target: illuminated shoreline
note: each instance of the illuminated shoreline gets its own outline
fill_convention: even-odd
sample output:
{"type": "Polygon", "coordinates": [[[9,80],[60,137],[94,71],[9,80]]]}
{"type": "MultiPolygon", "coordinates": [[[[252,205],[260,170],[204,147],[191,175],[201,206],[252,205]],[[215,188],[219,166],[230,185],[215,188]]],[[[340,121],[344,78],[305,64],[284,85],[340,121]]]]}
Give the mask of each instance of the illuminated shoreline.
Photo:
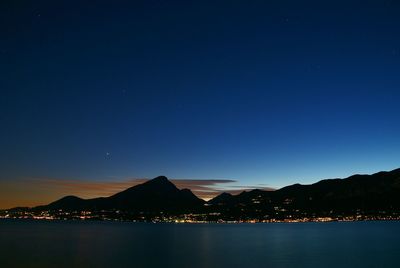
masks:
{"type": "Polygon", "coordinates": [[[240,224],[244,223],[248,224],[265,223],[303,223],[312,222],[316,223],[331,222],[351,222],[374,221],[400,221],[400,216],[396,215],[388,215],[384,216],[380,215],[359,215],[339,217],[312,217],[296,218],[274,219],[267,219],[263,220],[257,219],[248,219],[228,220],[219,218],[215,220],[207,220],[208,214],[186,214],[175,216],[159,216],[151,218],[145,218],[129,219],[121,217],[119,218],[93,214],[90,212],[83,212],[78,215],[76,214],[67,213],[62,215],[51,215],[51,213],[46,212],[42,212],[38,215],[24,212],[19,214],[20,215],[10,214],[0,215],[0,219],[17,219],[34,220],[57,221],[95,221],[99,222],[104,221],[129,222],[140,223],[164,223],[187,224],[240,224]]]}

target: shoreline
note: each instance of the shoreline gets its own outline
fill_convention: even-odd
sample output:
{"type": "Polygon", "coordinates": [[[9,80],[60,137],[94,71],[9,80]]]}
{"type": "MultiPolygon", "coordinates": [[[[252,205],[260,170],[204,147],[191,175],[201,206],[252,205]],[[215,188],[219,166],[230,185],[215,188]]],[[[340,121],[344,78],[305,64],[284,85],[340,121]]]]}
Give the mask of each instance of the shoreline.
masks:
{"type": "Polygon", "coordinates": [[[144,221],[130,220],[108,219],[64,219],[56,218],[52,219],[48,218],[22,218],[0,217],[0,221],[4,220],[9,221],[7,220],[13,221],[17,220],[24,221],[47,222],[94,222],[98,223],[105,222],[135,223],[146,224],[173,224],[177,225],[190,224],[199,224],[204,225],[211,224],[215,225],[222,224],[236,225],[245,224],[271,224],[278,223],[282,224],[305,223],[338,223],[361,222],[400,222],[400,218],[374,219],[344,220],[332,219],[334,220],[282,220],[260,221],[144,221]]]}

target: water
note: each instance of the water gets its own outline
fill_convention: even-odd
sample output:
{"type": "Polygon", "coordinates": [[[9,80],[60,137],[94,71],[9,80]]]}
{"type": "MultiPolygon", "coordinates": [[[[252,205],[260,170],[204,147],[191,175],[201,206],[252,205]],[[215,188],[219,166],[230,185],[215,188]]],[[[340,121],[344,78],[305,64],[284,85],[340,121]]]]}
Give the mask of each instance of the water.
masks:
{"type": "Polygon", "coordinates": [[[0,220],[0,267],[183,267],[187,268],[196,267],[399,267],[400,255],[400,222],[297,223],[253,224],[155,224],[111,222],[59,222],[8,220],[0,220]]]}

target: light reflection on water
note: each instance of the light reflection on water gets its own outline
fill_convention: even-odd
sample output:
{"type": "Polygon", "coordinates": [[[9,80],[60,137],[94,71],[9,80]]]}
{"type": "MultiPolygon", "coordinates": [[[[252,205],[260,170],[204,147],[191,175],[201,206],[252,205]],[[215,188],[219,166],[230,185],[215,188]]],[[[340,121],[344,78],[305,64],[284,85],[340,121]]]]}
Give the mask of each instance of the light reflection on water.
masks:
{"type": "Polygon", "coordinates": [[[0,220],[0,267],[7,267],[360,267],[398,267],[398,252],[400,252],[400,222],[297,223],[251,224],[155,224],[111,222],[59,222],[8,220],[0,220]]]}

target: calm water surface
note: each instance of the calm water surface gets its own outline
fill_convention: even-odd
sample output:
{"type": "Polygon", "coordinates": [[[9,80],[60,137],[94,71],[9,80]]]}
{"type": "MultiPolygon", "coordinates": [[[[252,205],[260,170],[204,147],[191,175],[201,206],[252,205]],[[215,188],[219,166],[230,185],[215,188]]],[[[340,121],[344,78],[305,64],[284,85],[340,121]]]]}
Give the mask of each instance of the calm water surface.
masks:
{"type": "Polygon", "coordinates": [[[0,267],[183,267],[187,268],[196,267],[400,267],[400,222],[365,222],[331,223],[255,224],[152,224],[109,222],[58,222],[10,220],[0,220],[0,267]]]}

